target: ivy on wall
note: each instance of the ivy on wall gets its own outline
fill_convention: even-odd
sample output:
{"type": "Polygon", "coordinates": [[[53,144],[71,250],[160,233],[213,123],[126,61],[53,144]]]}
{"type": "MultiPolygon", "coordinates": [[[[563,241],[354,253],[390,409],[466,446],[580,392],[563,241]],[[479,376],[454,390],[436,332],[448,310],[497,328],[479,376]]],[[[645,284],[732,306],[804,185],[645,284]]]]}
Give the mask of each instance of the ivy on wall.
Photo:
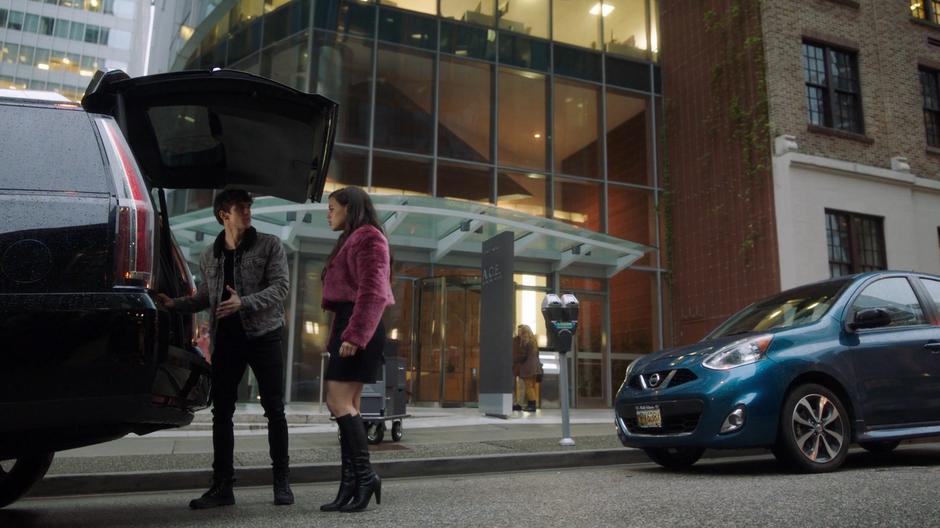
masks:
{"type": "MultiPolygon", "coordinates": [[[[706,210],[706,214],[716,218],[730,214],[731,199],[746,205],[755,203],[757,193],[762,192],[770,160],[769,108],[766,81],[766,67],[760,23],[754,24],[754,20],[760,21],[761,0],[734,0],[724,9],[709,9],[703,14],[702,26],[711,41],[722,47],[716,55],[721,59],[711,65],[709,84],[711,99],[705,119],[711,129],[731,137],[740,150],[740,171],[730,171],[716,183],[715,196],[725,196],[725,200],[715,200],[706,210]]],[[[664,130],[660,128],[662,145],[661,198],[658,211],[662,216],[665,269],[664,280],[671,287],[674,283],[675,198],[672,186],[670,162],[664,130]]],[[[744,236],[738,241],[738,252],[745,267],[750,267],[754,261],[755,249],[763,236],[756,218],[747,218],[744,236]]],[[[715,160],[715,154],[707,149],[700,156],[704,171],[710,171],[716,163],[721,164],[726,160],[715,160]]],[[[675,111],[673,100],[663,97],[663,113],[669,115],[675,111]]]]}
{"type": "MultiPolygon", "coordinates": [[[[704,30],[724,48],[716,55],[721,58],[711,66],[710,79],[711,104],[707,118],[713,129],[727,132],[740,149],[740,171],[729,171],[722,196],[731,196],[745,206],[754,204],[757,193],[762,192],[770,159],[769,108],[766,81],[766,67],[761,26],[750,21],[760,20],[761,0],[733,0],[725,11],[708,10],[703,17],[704,30]]],[[[763,234],[755,218],[747,218],[745,236],[739,241],[738,252],[747,268],[754,262],[754,250],[763,234]]],[[[724,214],[728,202],[716,202],[711,214],[724,214]]],[[[707,163],[713,162],[709,156],[707,163]]]]}

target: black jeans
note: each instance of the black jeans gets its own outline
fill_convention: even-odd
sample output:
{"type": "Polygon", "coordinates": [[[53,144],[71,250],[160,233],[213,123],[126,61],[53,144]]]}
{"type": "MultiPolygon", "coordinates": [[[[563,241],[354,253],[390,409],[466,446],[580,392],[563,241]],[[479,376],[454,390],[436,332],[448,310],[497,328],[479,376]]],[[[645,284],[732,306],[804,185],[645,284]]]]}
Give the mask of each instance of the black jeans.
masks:
{"type": "Polygon", "coordinates": [[[234,444],[233,417],[239,384],[246,370],[246,366],[250,366],[257,380],[263,409],[268,420],[268,436],[270,456],[275,471],[288,469],[288,431],[284,408],[284,396],[282,346],[282,328],[250,341],[241,331],[222,331],[218,337],[212,358],[212,366],[214,477],[218,479],[228,479],[234,477],[234,465],[233,458],[234,444]]]}

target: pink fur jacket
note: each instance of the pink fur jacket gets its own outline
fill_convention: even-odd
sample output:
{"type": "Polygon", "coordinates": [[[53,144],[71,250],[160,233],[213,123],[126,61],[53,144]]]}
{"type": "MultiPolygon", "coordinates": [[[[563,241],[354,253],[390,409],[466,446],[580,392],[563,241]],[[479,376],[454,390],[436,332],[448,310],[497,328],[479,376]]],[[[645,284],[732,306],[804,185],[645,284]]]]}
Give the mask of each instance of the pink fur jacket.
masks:
{"type": "Polygon", "coordinates": [[[385,308],[395,303],[390,284],[390,256],[387,240],[381,231],[370,225],[365,225],[352,232],[329,266],[324,278],[322,307],[329,310],[331,303],[351,302],[355,304],[351,318],[341,337],[342,341],[347,341],[362,349],[368,344],[374,334],[385,308]]]}

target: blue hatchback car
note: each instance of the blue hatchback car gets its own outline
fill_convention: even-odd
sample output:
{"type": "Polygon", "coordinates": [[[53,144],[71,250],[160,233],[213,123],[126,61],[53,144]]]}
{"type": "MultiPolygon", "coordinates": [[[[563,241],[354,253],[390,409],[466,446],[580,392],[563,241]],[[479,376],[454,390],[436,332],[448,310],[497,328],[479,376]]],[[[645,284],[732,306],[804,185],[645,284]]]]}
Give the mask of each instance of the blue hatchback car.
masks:
{"type": "Polygon", "coordinates": [[[791,289],[743,308],[697,344],[656,352],[630,363],[615,401],[615,421],[619,438],[625,446],[642,448],[654,462],[671,469],[693,465],[707,448],[770,448],[778,459],[807,472],[833,471],[842,464],[853,441],[870,451],[891,451],[904,439],[940,435],[940,277],[911,272],[876,272],[838,278],[791,289]]]}

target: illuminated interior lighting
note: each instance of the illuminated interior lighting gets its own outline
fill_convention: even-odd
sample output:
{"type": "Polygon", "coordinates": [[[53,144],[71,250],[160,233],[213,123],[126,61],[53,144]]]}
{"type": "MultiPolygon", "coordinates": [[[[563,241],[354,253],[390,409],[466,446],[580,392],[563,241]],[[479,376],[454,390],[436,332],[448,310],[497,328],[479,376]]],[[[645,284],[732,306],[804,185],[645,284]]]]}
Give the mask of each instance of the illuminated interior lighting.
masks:
{"type": "Polygon", "coordinates": [[[604,3],[603,6],[600,2],[592,6],[589,12],[591,15],[595,15],[601,14],[601,16],[606,17],[614,10],[614,6],[609,4],[604,3]]]}
{"type": "Polygon", "coordinates": [[[565,220],[574,223],[582,224],[587,222],[588,218],[586,214],[564,211],[556,209],[553,213],[553,218],[561,220],[565,220]]]}

